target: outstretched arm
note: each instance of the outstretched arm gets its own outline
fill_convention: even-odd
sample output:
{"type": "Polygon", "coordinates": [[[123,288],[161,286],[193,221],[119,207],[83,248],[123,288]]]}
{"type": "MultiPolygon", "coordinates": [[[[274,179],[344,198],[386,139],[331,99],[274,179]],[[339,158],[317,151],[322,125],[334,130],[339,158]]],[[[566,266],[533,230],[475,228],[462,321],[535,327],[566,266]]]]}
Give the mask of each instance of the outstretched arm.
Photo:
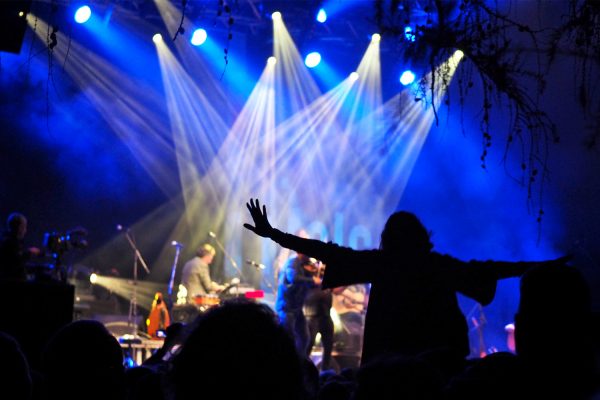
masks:
{"type": "Polygon", "coordinates": [[[282,232],[272,227],[268,220],[266,207],[260,205],[259,200],[250,199],[250,201],[246,204],[255,225],[245,223],[243,226],[260,236],[269,238],[286,248],[292,249],[297,252],[308,256],[313,257],[326,263],[330,260],[343,258],[346,253],[354,254],[353,249],[345,248],[329,243],[325,243],[318,240],[302,238],[294,235],[282,232]]]}

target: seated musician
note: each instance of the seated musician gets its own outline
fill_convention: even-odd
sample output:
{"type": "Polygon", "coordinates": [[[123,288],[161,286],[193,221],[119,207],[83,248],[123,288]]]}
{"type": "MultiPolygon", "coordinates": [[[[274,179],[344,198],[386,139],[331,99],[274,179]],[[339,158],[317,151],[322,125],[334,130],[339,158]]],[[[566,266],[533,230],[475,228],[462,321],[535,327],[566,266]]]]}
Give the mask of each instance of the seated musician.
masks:
{"type": "Polygon", "coordinates": [[[218,293],[222,291],[224,287],[211,280],[209,266],[212,262],[215,256],[216,252],[215,248],[209,244],[204,243],[196,250],[196,256],[190,260],[184,265],[182,275],[182,283],[187,290],[187,302],[190,304],[195,304],[195,296],[204,295],[218,293]]]}

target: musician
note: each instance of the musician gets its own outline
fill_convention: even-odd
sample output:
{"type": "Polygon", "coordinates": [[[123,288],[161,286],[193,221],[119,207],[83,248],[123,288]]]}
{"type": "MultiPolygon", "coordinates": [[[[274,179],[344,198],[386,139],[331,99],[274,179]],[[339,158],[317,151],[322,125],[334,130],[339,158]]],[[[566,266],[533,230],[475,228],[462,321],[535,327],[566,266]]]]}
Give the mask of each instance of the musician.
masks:
{"type": "Polygon", "coordinates": [[[33,256],[38,256],[41,252],[39,248],[34,247],[26,248],[23,241],[27,231],[27,218],[22,214],[14,212],[8,216],[6,229],[0,242],[0,280],[26,280],[25,267],[25,263],[33,256]]]}
{"type": "MultiPolygon", "coordinates": [[[[332,289],[322,289],[321,284],[309,290],[304,303],[303,312],[307,322],[309,335],[309,340],[307,348],[307,355],[310,355],[315,342],[317,333],[321,333],[321,341],[323,349],[322,359],[320,369],[324,371],[331,368],[331,359],[333,347],[334,335],[334,324],[330,313],[332,306],[332,289]]],[[[320,274],[322,268],[319,264],[314,270],[314,274],[320,274]]]]}
{"type": "Polygon", "coordinates": [[[278,288],[275,307],[281,324],[293,337],[295,341],[297,351],[302,355],[307,354],[309,334],[305,317],[303,313],[303,306],[309,290],[320,285],[321,281],[320,277],[312,274],[306,267],[311,264],[311,260],[305,255],[297,252],[296,256],[290,257],[283,266],[279,276],[278,288]]]}
{"type": "Polygon", "coordinates": [[[366,315],[362,364],[374,360],[379,356],[395,353],[411,356],[433,349],[443,348],[455,351],[458,356],[466,357],[469,353],[468,334],[466,320],[458,305],[457,291],[487,306],[494,298],[497,280],[521,275],[528,269],[538,265],[562,265],[569,257],[539,262],[462,261],[433,251],[428,231],[414,214],[406,212],[397,212],[391,215],[382,231],[380,249],[360,251],[284,233],[272,227],[268,221],[266,207],[261,208],[258,200],[250,200],[247,207],[255,225],[243,224],[246,228],[263,237],[267,237],[283,246],[319,259],[328,264],[323,281],[323,288],[329,288],[360,283],[371,283],[368,311],[366,315]]]}
{"type": "Polygon", "coordinates": [[[212,262],[216,254],[216,250],[212,245],[205,243],[200,246],[196,252],[196,256],[190,260],[184,265],[182,275],[182,283],[185,287],[187,291],[187,302],[191,304],[195,304],[195,296],[210,294],[221,292],[225,287],[211,280],[209,266],[212,262]]]}

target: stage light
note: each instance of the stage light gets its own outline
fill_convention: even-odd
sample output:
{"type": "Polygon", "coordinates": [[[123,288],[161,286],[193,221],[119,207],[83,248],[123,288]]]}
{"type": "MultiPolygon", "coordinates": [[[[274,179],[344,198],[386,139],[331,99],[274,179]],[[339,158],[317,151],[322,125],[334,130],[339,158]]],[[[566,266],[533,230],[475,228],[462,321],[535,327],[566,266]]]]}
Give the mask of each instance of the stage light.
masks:
{"type": "Polygon", "coordinates": [[[463,58],[464,57],[464,53],[460,50],[456,50],[454,54],[454,57],[458,58],[459,60],[463,58]]]}
{"type": "Polygon", "coordinates": [[[26,14],[22,11],[20,11],[18,15],[20,16],[18,17],[22,17],[26,14]]]}
{"type": "Polygon", "coordinates": [[[410,26],[406,26],[404,29],[405,38],[409,41],[413,42],[417,39],[413,30],[410,26]]]}
{"type": "Polygon", "coordinates": [[[316,20],[321,23],[322,23],[326,22],[327,18],[327,14],[325,10],[322,7],[318,12],[316,16],[316,20]]]}
{"type": "Polygon", "coordinates": [[[276,21],[277,20],[281,20],[282,18],[282,16],[280,12],[278,11],[271,13],[272,20],[276,21]]]}
{"type": "Polygon", "coordinates": [[[358,80],[359,76],[360,75],[356,72],[352,72],[349,76],[350,80],[353,82],[357,80],[358,80]]]}
{"type": "Polygon", "coordinates": [[[193,33],[190,41],[192,45],[197,46],[199,46],[206,42],[207,37],[207,33],[204,29],[200,28],[196,29],[193,33]]]}
{"type": "Polygon", "coordinates": [[[157,44],[161,42],[162,40],[162,35],[160,33],[156,33],[152,38],[153,42],[157,44]]]}
{"type": "Polygon", "coordinates": [[[93,273],[92,273],[89,278],[90,282],[90,283],[95,284],[97,282],[98,278],[97,274],[93,273]]]}
{"type": "Polygon", "coordinates": [[[313,68],[320,64],[321,59],[321,55],[317,52],[310,52],[305,58],[305,65],[309,68],[313,68]]]}
{"type": "Polygon", "coordinates": [[[75,13],[74,18],[77,23],[82,24],[86,22],[90,19],[91,15],[91,10],[89,6],[85,5],[77,9],[75,13]]]}
{"type": "Polygon", "coordinates": [[[406,86],[414,82],[415,78],[415,74],[411,71],[409,70],[405,70],[401,75],[399,80],[402,85],[406,86]]]}
{"type": "Polygon", "coordinates": [[[376,33],[372,35],[371,40],[374,42],[378,42],[382,39],[381,38],[380,34],[376,33]]]}
{"type": "Polygon", "coordinates": [[[271,66],[275,65],[277,61],[276,57],[272,56],[267,59],[267,64],[271,66]]]}

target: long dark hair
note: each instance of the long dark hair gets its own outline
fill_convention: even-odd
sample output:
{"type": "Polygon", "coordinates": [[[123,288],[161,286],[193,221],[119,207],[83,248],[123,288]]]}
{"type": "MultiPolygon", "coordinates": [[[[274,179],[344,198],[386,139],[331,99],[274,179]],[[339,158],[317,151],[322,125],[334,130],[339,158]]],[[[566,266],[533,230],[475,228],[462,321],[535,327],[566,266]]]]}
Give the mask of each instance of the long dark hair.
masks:
{"type": "Polygon", "coordinates": [[[394,253],[399,252],[414,254],[422,254],[431,251],[433,245],[430,240],[430,234],[416,216],[410,212],[400,211],[393,214],[389,217],[381,234],[380,249],[386,252],[390,252],[394,253]]]}

